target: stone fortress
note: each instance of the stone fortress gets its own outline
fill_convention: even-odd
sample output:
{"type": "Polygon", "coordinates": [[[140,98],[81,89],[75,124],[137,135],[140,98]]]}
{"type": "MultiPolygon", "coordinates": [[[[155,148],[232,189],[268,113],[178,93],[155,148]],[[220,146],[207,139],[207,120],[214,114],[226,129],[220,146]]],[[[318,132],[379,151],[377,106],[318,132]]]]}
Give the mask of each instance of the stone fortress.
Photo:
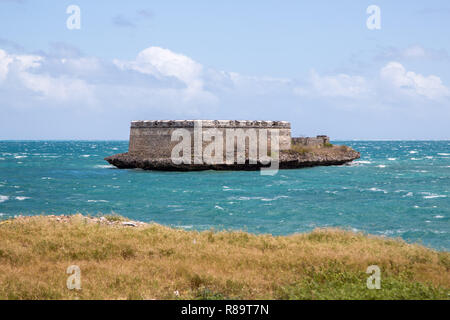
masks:
{"type": "MultiPolygon", "coordinates": [[[[146,120],[144,121],[132,121],[130,132],[129,149],[127,153],[115,155],[104,159],[118,168],[138,168],[152,170],[172,170],[176,171],[205,170],[256,170],[264,166],[262,163],[253,164],[248,157],[250,140],[257,144],[259,149],[261,136],[266,139],[269,155],[273,136],[278,140],[279,162],[280,168],[296,168],[323,165],[334,165],[343,164],[359,157],[359,153],[348,147],[337,150],[331,147],[329,136],[322,135],[315,137],[291,137],[291,123],[286,121],[261,121],[239,120],[146,120]],[[244,133],[246,164],[236,162],[232,163],[204,164],[174,164],[171,158],[173,148],[181,142],[177,139],[173,139],[173,133],[180,128],[189,133],[193,142],[200,126],[203,137],[209,131],[219,132],[223,139],[223,157],[225,158],[226,135],[230,132],[237,132],[244,133]],[[317,150],[313,152],[305,152],[302,147],[317,150]],[[302,149],[300,153],[295,151],[295,147],[302,149]],[[261,135],[261,131],[265,131],[267,135],[261,135]],[[254,135],[247,134],[249,132],[254,135]]],[[[211,140],[202,140],[202,147],[212,143],[211,140]]],[[[236,147],[237,139],[234,143],[236,147]]]]}
{"type": "MultiPolygon", "coordinates": [[[[200,122],[203,132],[213,128],[221,131],[225,143],[226,129],[266,129],[268,132],[268,142],[270,142],[270,132],[277,129],[279,136],[279,150],[290,150],[291,144],[309,146],[317,146],[324,145],[330,142],[329,137],[323,135],[315,137],[307,137],[291,138],[291,124],[286,121],[259,121],[237,120],[147,120],[145,121],[132,121],[131,125],[129,145],[129,155],[145,156],[151,158],[168,158],[178,141],[172,141],[172,135],[175,130],[180,128],[188,130],[194,136],[194,125],[195,121],[200,122]]],[[[258,143],[260,138],[257,134],[258,143]]]]}

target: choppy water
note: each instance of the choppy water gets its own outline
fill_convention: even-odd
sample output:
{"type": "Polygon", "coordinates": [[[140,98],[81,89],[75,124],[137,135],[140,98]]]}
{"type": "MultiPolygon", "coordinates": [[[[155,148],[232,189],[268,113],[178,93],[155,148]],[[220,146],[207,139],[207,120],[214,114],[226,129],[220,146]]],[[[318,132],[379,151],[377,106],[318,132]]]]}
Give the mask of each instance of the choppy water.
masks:
{"type": "Polygon", "coordinates": [[[421,142],[403,141],[357,141],[339,142],[353,147],[362,153],[362,158],[349,166],[320,167],[294,170],[281,170],[276,176],[262,176],[257,172],[149,172],[137,170],[119,170],[107,165],[103,157],[128,150],[128,143],[123,141],[55,142],[50,141],[16,142],[2,141],[0,145],[0,220],[16,215],[57,214],[93,214],[114,212],[140,221],[153,221],[167,225],[191,229],[241,229],[257,233],[287,234],[309,231],[316,227],[343,227],[375,234],[401,238],[445,250],[450,250],[450,141],[421,142]]]}

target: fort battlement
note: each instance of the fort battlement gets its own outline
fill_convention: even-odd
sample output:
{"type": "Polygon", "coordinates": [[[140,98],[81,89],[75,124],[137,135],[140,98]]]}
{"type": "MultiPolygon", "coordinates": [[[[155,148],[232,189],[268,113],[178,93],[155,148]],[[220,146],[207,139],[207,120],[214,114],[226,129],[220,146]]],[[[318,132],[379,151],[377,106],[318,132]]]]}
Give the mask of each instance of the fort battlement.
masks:
{"type": "Polygon", "coordinates": [[[284,121],[262,121],[254,120],[256,121],[246,120],[143,120],[139,121],[131,121],[131,128],[194,128],[195,122],[201,122],[203,128],[267,128],[290,129],[291,127],[290,122],[284,121]]]}

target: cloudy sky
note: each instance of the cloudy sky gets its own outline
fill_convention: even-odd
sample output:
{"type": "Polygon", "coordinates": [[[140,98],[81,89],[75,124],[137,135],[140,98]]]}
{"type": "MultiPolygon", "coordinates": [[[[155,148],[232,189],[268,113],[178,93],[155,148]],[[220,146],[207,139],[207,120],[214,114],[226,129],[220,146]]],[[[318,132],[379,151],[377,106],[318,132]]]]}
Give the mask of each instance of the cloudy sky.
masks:
{"type": "Polygon", "coordinates": [[[328,134],[334,139],[450,139],[450,3],[446,1],[384,1],[380,0],[302,1],[145,1],[77,0],[65,1],[43,0],[0,0],[0,139],[128,139],[130,120],[153,119],[242,119],[291,121],[294,135],[328,134]],[[366,21],[370,15],[365,11],[372,3],[381,9],[381,30],[368,30],[366,21]],[[66,22],[71,15],[66,12],[70,4],[80,7],[80,29],[69,29],[66,22]]]}

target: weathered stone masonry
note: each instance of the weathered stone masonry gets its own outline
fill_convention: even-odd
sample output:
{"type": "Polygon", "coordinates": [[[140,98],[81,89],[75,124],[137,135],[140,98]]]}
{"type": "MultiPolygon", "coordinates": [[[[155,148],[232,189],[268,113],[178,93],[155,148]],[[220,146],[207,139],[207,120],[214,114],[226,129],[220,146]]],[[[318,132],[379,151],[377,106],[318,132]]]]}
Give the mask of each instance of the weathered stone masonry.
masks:
{"type": "MultiPolygon", "coordinates": [[[[129,148],[129,154],[143,156],[150,158],[170,158],[173,147],[179,143],[179,141],[171,141],[172,134],[175,130],[180,128],[188,130],[191,134],[193,140],[194,134],[194,125],[196,121],[201,123],[203,133],[210,129],[215,129],[222,131],[222,135],[224,140],[224,146],[223,150],[225,150],[226,129],[243,129],[244,131],[248,129],[267,129],[268,133],[267,138],[267,143],[270,147],[271,130],[279,130],[279,150],[289,150],[291,146],[291,126],[289,122],[283,121],[249,121],[229,120],[165,120],[161,121],[157,120],[150,121],[132,121],[131,126],[129,148]]],[[[211,142],[203,141],[203,148],[211,142]]],[[[194,143],[192,140],[192,145],[193,147],[194,143]]],[[[259,134],[256,138],[259,139],[259,134]]]]}
{"type": "Polygon", "coordinates": [[[314,146],[325,145],[330,144],[330,138],[327,136],[323,135],[319,135],[316,137],[298,137],[292,138],[292,144],[295,145],[314,146]]]}

